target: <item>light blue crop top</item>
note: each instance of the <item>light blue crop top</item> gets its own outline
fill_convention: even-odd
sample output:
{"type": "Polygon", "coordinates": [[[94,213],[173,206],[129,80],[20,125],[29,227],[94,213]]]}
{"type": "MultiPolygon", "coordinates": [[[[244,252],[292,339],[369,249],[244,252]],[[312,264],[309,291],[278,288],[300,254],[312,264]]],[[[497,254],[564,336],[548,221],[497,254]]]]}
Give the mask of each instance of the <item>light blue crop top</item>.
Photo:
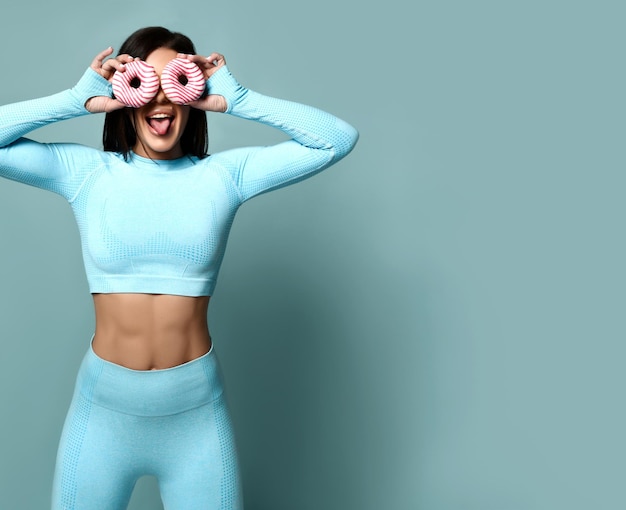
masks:
{"type": "Polygon", "coordinates": [[[279,128],[292,138],[275,146],[242,148],[221,152],[202,159],[187,156],[174,160],[150,160],[132,154],[127,162],[122,155],[76,144],[43,144],[22,137],[30,131],[53,122],[88,114],[83,105],[89,97],[112,95],[111,84],[90,68],[74,88],[51,96],[0,107],[0,176],[55,192],[66,198],[72,207],[79,229],[87,278],[91,293],[139,293],[199,296],[212,295],[225,250],[228,234],[238,207],[253,196],[302,180],[332,165],[350,152],[358,139],[357,131],[342,120],[312,107],[261,95],[239,85],[225,66],[206,82],[210,93],[225,96],[228,106],[226,113],[279,128]]]}

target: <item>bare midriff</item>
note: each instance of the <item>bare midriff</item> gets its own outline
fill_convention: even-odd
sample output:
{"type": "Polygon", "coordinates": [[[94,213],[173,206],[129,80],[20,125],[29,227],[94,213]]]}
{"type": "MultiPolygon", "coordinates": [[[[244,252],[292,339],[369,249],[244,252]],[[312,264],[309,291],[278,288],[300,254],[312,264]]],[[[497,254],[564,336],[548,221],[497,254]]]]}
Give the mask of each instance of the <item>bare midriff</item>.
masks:
{"type": "Polygon", "coordinates": [[[139,294],[119,294],[93,294],[95,308],[96,324],[93,346],[94,352],[103,359],[135,370],[149,370],[170,368],[198,358],[210,350],[211,342],[207,321],[209,296],[193,297],[169,295],[139,294]]]}

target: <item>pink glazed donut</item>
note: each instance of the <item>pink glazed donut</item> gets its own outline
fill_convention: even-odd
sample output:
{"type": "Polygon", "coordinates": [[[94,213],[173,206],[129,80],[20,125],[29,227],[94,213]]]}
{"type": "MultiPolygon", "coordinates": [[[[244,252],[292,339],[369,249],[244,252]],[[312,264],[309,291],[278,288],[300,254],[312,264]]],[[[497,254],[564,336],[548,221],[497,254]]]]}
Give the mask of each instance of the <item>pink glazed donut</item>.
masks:
{"type": "Polygon", "coordinates": [[[205,90],[205,78],[203,73],[195,63],[183,58],[175,58],[166,65],[161,74],[161,86],[165,94],[171,102],[178,104],[186,104],[200,98],[205,90]]]}
{"type": "Polygon", "coordinates": [[[150,102],[156,95],[159,89],[160,83],[154,68],[145,62],[140,60],[136,60],[125,64],[126,71],[122,72],[115,72],[112,82],[113,91],[116,98],[128,106],[138,108],[150,102]]]}

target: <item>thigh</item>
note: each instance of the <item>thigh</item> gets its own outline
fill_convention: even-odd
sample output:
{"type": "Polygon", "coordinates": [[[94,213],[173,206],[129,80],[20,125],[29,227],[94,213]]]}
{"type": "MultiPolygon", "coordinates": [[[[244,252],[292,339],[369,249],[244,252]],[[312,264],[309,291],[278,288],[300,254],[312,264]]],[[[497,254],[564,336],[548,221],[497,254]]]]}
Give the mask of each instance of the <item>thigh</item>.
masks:
{"type": "Polygon", "coordinates": [[[169,510],[239,510],[243,509],[241,482],[235,442],[231,420],[223,395],[214,402],[177,416],[175,425],[169,427],[171,441],[169,454],[164,454],[161,458],[167,465],[162,466],[158,479],[164,506],[169,510]]]}
{"type": "Polygon", "coordinates": [[[119,421],[125,419],[117,413],[91,404],[79,394],[74,397],[66,419],[58,450],[53,489],[52,510],[126,510],[137,477],[129,460],[129,453],[118,441],[116,429],[128,427],[119,421]]]}

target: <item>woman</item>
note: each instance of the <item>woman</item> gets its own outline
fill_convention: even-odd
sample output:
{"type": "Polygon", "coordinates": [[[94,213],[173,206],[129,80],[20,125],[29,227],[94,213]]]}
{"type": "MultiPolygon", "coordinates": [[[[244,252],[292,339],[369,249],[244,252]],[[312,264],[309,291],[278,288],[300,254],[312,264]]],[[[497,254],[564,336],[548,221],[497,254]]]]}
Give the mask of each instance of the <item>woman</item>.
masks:
{"type": "Polygon", "coordinates": [[[207,323],[207,311],[236,209],[245,201],[257,195],[306,178],[335,163],[350,152],[359,137],[353,127],[331,115],[314,108],[260,95],[238,84],[227,69],[223,55],[198,56],[189,38],[160,27],[147,27],[130,35],[115,58],[111,47],[99,54],[74,88],[49,97],[1,107],[0,113],[0,175],[63,195],[72,206],[79,228],[86,272],[95,307],[96,325],[92,342],[79,371],[76,388],[59,447],[53,493],[53,509],[126,509],[135,481],[145,474],[157,476],[165,509],[242,509],[241,489],[231,424],[223,394],[221,378],[207,323]],[[205,76],[207,93],[186,105],[172,103],[161,87],[150,103],[131,109],[112,95],[112,79],[125,72],[130,63],[139,60],[153,67],[158,77],[172,59],[183,58],[197,65],[205,76]],[[292,139],[270,147],[241,148],[207,156],[206,111],[222,112],[280,128],[292,139]],[[32,130],[47,124],[85,114],[106,112],[103,151],[75,144],[41,144],[22,137],[32,130]]]}

